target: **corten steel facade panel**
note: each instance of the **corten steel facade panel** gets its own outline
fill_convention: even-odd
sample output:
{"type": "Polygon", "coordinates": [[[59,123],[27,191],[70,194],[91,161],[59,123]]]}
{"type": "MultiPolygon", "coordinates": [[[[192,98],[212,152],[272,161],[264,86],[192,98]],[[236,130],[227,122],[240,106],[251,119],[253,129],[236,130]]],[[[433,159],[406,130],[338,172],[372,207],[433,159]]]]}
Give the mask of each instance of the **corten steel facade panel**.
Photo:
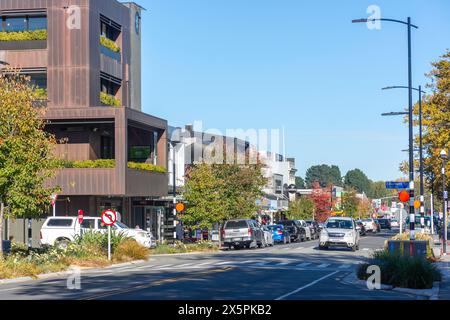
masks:
{"type": "MultiPolygon", "coordinates": [[[[159,133],[157,164],[167,168],[167,121],[131,109],[141,107],[132,105],[133,100],[140,101],[140,79],[131,81],[130,66],[132,55],[135,60],[140,60],[140,54],[132,54],[130,31],[134,30],[133,14],[140,7],[130,4],[124,5],[114,0],[0,0],[0,15],[13,11],[46,11],[48,30],[47,49],[34,49],[19,51],[1,51],[0,56],[15,67],[26,68],[47,68],[47,80],[48,108],[45,118],[51,122],[90,121],[114,121],[116,169],[62,169],[50,183],[62,186],[62,195],[95,195],[99,196],[150,197],[167,195],[167,175],[158,173],[132,170],[127,168],[128,155],[127,134],[129,125],[135,122],[159,133]],[[100,15],[105,16],[121,26],[121,33],[116,43],[121,47],[121,62],[116,61],[101,54],[100,45],[100,15]],[[122,86],[117,96],[126,108],[102,107],[99,100],[101,71],[122,80],[122,86]],[[73,5],[80,7],[81,28],[69,28],[67,22],[70,17],[66,9],[73,5]]],[[[80,153],[78,160],[94,157],[94,149],[99,146],[74,145],[75,153],[80,153]]],[[[134,33],[133,42],[141,40],[134,33]]],[[[140,66],[140,61],[135,61],[134,67],[140,66]]]]}

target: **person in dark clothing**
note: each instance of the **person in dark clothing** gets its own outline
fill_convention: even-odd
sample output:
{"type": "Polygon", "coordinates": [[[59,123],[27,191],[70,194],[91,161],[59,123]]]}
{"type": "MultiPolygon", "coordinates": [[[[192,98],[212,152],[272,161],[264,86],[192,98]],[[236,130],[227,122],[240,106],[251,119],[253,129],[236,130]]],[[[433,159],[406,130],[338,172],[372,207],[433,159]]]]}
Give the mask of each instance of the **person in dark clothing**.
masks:
{"type": "Polygon", "coordinates": [[[182,241],[184,240],[184,232],[182,224],[179,220],[178,222],[177,220],[176,231],[177,240],[182,241]]]}

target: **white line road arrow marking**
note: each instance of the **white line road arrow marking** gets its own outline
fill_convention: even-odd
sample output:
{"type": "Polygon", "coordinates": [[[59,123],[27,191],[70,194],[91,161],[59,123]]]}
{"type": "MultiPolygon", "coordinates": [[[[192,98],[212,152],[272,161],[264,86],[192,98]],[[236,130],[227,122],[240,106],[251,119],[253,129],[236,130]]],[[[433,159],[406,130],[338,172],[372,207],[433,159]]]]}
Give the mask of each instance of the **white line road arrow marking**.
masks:
{"type": "Polygon", "coordinates": [[[277,301],[282,300],[305,289],[312,286],[321,281],[325,279],[330,277],[339,272],[340,271],[335,271],[331,273],[312,282],[291,292],[290,292],[275,299],[277,301]]]}
{"type": "Polygon", "coordinates": [[[295,267],[305,267],[311,265],[311,263],[302,263],[300,264],[299,264],[295,267]]]}
{"type": "Polygon", "coordinates": [[[324,263],[325,264],[321,264],[316,267],[320,268],[325,268],[329,266],[330,266],[330,264],[324,263]]]}

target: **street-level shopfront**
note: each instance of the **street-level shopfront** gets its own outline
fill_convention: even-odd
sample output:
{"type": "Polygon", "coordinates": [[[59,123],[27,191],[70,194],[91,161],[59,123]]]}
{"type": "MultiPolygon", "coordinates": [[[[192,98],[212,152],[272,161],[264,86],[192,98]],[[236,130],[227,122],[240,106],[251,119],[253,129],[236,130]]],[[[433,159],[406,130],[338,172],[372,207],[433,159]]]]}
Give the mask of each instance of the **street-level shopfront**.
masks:
{"type": "MultiPolygon", "coordinates": [[[[119,212],[121,221],[131,228],[138,228],[149,231],[152,233],[156,240],[173,240],[173,212],[169,209],[170,204],[167,200],[123,197],[107,197],[85,196],[59,196],[56,203],[56,212],[57,216],[76,216],[79,210],[83,210],[85,216],[100,216],[103,211],[110,209],[119,212]]],[[[49,215],[53,214],[50,209],[49,215]]]]}

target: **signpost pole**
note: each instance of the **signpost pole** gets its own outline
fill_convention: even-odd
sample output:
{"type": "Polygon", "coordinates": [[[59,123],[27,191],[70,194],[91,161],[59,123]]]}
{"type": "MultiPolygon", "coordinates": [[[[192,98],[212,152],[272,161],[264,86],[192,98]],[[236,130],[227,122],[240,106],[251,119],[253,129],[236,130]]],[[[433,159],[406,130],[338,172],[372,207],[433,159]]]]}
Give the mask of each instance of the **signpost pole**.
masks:
{"type": "Polygon", "coordinates": [[[55,203],[53,205],[53,217],[56,217],[56,200],[55,203]]]}
{"type": "Polygon", "coordinates": [[[111,226],[108,226],[108,260],[111,261],[111,226]]]}

